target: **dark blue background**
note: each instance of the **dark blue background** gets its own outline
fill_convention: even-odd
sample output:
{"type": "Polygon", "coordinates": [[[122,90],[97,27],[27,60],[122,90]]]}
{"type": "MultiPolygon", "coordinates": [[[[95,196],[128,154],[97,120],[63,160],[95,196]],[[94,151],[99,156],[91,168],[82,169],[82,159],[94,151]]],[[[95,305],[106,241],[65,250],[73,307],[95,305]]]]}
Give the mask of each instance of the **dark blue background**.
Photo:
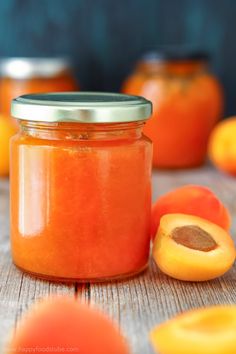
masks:
{"type": "Polygon", "coordinates": [[[220,78],[226,90],[227,106],[227,114],[236,114],[236,0],[0,0],[0,55],[5,56],[41,56],[68,55],[74,58],[78,75],[83,89],[96,90],[119,90],[121,82],[130,70],[135,60],[141,53],[157,45],[190,43],[208,50],[213,56],[212,69],[220,78]]]}

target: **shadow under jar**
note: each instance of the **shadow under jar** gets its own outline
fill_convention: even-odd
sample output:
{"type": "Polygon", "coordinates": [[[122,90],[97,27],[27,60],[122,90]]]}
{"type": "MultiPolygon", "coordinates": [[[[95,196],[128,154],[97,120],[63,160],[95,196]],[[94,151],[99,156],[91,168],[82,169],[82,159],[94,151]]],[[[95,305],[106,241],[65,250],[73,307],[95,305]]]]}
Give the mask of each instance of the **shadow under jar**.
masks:
{"type": "Polygon", "coordinates": [[[37,276],[57,281],[101,281],[133,275],[145,269],[148,262],[150,239],[152,142],[141,133],[144,123],[151,113],[151,103],[143,98],[125,95],[104,93],[52,93],[46,94],[24,95],[12,101],[12,115],[20,121],[20,132],[11,140],[11,242],[13,261],[21,269],[37,276]]]}
{"type": "Polygon", "coordinates": [[[147,53],[138,63],[133,74],[131,74],[125,82],[121,91],[128,94],[141,95],[152,101],[153,105],[153,113],[152,117],[145,126],[144,133],[153,140],[153,166],[160,168],[179,168],[194,167],[200,165],[205,162],[208,140],[210,133],[217,121],[221,118],[223,110],[223,93],[220,85],[217,80],[208,70],[208,57],[206,54],[179,48],[168,47],[157,52],[147,53]]]}

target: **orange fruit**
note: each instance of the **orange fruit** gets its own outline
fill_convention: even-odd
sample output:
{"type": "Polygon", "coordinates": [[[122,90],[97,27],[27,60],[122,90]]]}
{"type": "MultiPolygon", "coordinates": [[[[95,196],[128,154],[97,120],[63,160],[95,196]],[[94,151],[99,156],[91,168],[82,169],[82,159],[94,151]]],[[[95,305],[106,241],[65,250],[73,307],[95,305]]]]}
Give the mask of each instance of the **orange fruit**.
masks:
{"type": "Polygon", "coordinates": [[[224,120],[216,125],[214,129],[211,134],[209,142],[209,156],[214,165],[219,169],[229,174],[236,176],[236,120],[236,116],[224,120]]]}
{"type": "Polygon", "coordinates": [[[16,133],[17,129],[16,128],[10,120],[2,116],[0,116],[0,177],[8,176],[9,172],[9,143],[11,136],[12,136],[16,133]]]}
{"type": "Polygon", "coordinates": [[[231,220],[229,212],[227,208],[214,193],[212,190],[204,186],[198,185],[185,185],[172,190],[158,198],[153,205],[152,210],[152,228],[151,232],[154,239],[158,229],[162,215],[179,213],[198,216],[208,220],[218,225],[227,231],[230,228],[231,220]]]}
{"type": "Polygon", "coordinates": [[[109,317],[92,306],[90,306],[75,299],[63,296],[65,297],[58,297],[47,298],[36,303],[32,307],[22,320],[7,349],[7,353],[18,354],[26,353],[30,354],[46,352],[47,348],[51,352],[55,354],[64,354],[68,353],[79,354],[129,354],[130,352],[126,341],[120,332],[118,328],[109,317]]]}

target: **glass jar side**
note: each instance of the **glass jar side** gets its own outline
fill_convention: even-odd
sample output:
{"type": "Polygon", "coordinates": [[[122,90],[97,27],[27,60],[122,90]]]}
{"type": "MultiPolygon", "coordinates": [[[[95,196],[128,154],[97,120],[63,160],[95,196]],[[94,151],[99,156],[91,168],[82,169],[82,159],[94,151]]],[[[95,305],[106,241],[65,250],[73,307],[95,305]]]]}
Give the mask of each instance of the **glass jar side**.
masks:
{"type": "Polygon", "coordinates": [[[149,252],[150,234],[151,190],[151,159],[152,151],[151,142],[142,135],[142,123],[128,123],[120,125],[93,125],[89,126],[69,124],[35,124],[31,122],[22,122],[21,132],[13,138],[11,145],[11,239],[13,259],[16,265],[26,271],[44,278],[68,281],[72,279],[79,281],[103,280],[131,275],[143,270],[147,264],[149,252]]]}
{"type": "Polygon", "coordinates": [[[204,163],[206,155],[208,139],[210,133],[217,121],[222,117],[224,100],[222,87],[216,78],[209,72],[207,63],[203,61],[184,61],[145,62],[139,63],[135,71],[125,82],[122,91],[130,94],[141,95],[153,102],[153,114],[151,119],[147,123],[144,129],[145,134],[150,137],[153,142],[153,166],[161,168],[182,168],[198,166],[204,163]]]}

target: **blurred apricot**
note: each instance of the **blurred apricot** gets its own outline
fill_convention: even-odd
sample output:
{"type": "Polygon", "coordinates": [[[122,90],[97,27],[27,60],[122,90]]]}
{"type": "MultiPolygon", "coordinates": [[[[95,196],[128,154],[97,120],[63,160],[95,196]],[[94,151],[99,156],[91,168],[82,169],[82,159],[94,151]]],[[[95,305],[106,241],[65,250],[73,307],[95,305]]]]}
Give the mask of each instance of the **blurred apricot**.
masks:
{"type": "Polygon", "coordinates": [[[227,119],[219,123],[214,129],[211,134],[209,142],[209,156],[214,165],[221,170],[232,175],[236,175],[236,116],[227,119]]]}
{"type": "Polygon", "coordinates": [[[150,339],[154,348],[156,353],[167,354],[236,354],[236,306],[232,305],[223,305],[221,306],[214,306],[206,308],[201,308],[189,311],[175,317],[165,323],[154,328],[150,333],[150,339]]]}
{"type": "Polygon", "coordinates": [[[18,354],[25,352],[32,354],[38,352],[44,352],[49,350],[56,354],[74,353],[75,354],[128,354],[129,352],[127,344],[118,329],[110,319],[104,314],[98,310],[73,298],[65,297],[55,297],[50,299],[46,299],[35,304],[21,322],[6,352],[18,354]]]}
{"type": "Polygon", "coordinates": [[[13,124],[7,117],[1,116],[0,117],[0,177],[4,177],[8,175],[9,173],[9,142],[11,137],[16,133],[17,129],[13,124]]]}

